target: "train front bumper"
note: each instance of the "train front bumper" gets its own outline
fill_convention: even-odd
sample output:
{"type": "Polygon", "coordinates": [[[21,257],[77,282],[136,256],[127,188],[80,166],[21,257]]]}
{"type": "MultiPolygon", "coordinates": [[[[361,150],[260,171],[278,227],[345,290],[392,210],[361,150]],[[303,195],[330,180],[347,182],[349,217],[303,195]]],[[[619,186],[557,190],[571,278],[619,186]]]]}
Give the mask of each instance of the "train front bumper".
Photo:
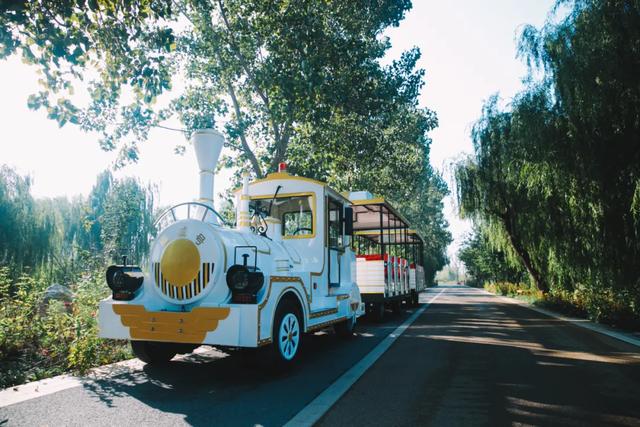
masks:
{"type": "Polygon", "coordinates": [[[258,346],[257,320],[258,310],[255,304],[232,304],[216,306],[198,306],[189,311],[153,310],[142,305],[119,301],[109,298],[100,302],[98,320],[100,338],[203,344],[236,347],[254,347],[258,346]]]}

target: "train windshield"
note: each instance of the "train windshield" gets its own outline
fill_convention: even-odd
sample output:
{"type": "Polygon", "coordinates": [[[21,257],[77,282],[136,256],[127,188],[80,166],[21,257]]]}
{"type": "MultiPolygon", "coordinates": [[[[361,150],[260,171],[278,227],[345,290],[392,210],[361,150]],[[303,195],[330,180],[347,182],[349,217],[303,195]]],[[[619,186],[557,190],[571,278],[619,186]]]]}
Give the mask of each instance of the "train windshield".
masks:
{"type": "Polygon", "coordinates": [[[270,217],[272,221],[266,220],[269,227],[273,226],[273,220],[281,225],[281,233],[284,238],[309,238],[315,236],[315,229],[313,196],[305,194],[303,195],[287,195],[285,194],[276,196],[272,204],[270,199],[262,198],[255,198],[251,200],[249,210],[252,217],[252,227],[256,223],[260,221],[260,216],[265,219],[267,218],[269,207],[271,207],[271,212],[270,217]]]}

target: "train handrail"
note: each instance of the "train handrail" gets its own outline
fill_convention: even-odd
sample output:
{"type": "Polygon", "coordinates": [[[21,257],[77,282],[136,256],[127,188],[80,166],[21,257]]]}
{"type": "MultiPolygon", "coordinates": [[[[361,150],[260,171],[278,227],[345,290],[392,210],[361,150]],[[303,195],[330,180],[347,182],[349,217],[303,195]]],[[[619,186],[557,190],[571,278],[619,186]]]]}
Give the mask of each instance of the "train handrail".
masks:
{"type": "Polygon", "coordinates": [[[183,202],[167,209],[160,214],[154,223],[153,226],[156,231],[160,231],[178,220],[176,213],[176,209],[187,205],[187,218],[179,218],[182,219],[198,219],[201,221],[205,221],[209,213],[214,214],[218,219],[220,223],[230,227],[231,225],[213,208],[205,204],[198,202],[183,202]],[[192,212],[196,213],[197,209],[192,209],[192,206],[203,208],[205,212],[201,215],[197,215],[201,218],[192,218],[192,212]],[[159,228],[158,227],[169,213],[173,219],[173,221],[163,227],[159,228]]]}

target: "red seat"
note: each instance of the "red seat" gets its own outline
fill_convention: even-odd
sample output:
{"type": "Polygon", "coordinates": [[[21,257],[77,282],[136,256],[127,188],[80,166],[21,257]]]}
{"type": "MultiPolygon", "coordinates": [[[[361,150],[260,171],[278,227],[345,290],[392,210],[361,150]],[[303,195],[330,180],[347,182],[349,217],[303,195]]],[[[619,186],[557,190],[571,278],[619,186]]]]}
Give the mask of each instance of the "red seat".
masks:
{"type": "Polygon", "coordinates": [[[368,255],[357,255],[357,258],[365,259],[367,261],[372,261],[383,260],[383,256],[379,254],[370,254],[368,255]]]}

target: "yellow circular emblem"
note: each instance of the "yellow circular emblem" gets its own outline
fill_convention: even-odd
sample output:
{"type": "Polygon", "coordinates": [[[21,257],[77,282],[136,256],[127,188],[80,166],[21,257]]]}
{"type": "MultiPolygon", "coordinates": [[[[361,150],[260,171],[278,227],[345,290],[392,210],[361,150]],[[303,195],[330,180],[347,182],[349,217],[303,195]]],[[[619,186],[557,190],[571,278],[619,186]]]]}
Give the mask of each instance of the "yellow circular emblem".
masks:
{"type": "Polygon", "coordinates": [[[183,287],[189,284],[197,277],[200,267],[200,254],[195,244],[191,241],[187,239],[179,239],[172,242],[165,248],[160,265],[163,276],[170,284],[179,287],[183,287]]]}

